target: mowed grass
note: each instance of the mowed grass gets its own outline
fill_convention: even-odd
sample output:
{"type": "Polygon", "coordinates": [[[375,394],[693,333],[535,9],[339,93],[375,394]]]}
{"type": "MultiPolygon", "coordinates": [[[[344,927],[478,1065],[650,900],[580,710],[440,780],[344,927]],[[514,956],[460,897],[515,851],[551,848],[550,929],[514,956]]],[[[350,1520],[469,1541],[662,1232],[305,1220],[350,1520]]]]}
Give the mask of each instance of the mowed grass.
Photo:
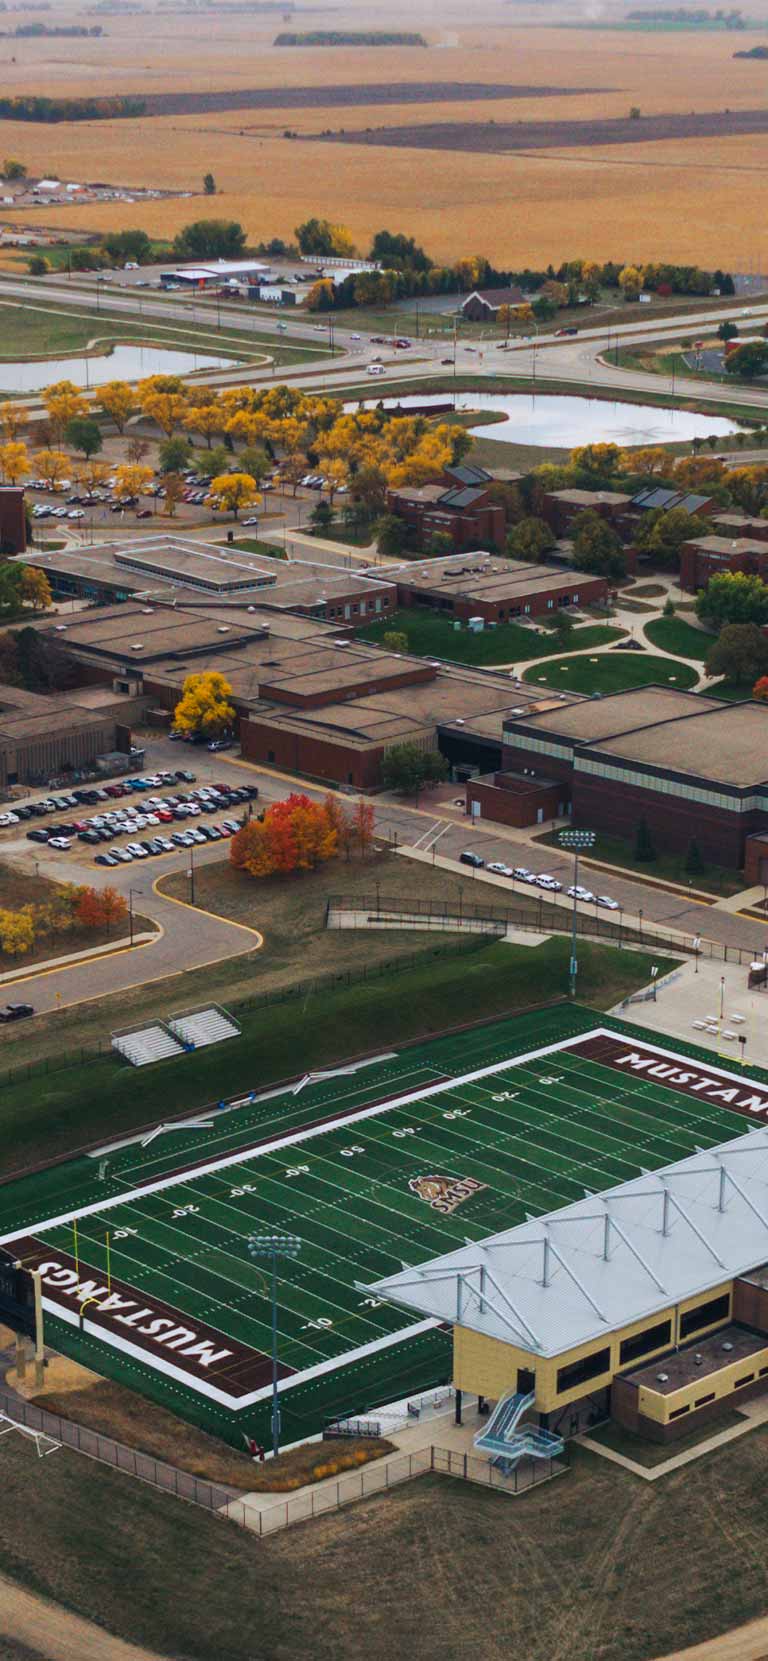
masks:
{"type": "MultiPolygon", "coordinates": [[[[408,650],[417,655],[447,658],[457,662],[480,666],[511,663],[553,655],[564,648],[555,631],[533,631],[513,622],[503,623],[475,635],[463,624],[458,630],[449,618],[424,611],[396,611],[386,619],[357,631],[361,638],[379,642],[383,634],[392,629],[405,633],[408,641],[408,650]]],[[[622,638],[625,630],[607,625],[594,624],[575,627],[567,642],[568,650],[585,650],[607,645],[622,638]]]]}
{"type": "Polygon", "coordinates": [[[523,678],[529,682],[540,683],[557,690],[570,690],[586,694],[605,694],[653,684],[690,688],[696,684],[699,673],[684,663],[646,653],[610,652],[593,659],[584,657],[549,661],[526,671],[523,678]]]}
{"type": "Polygon", "coordinates": [[[279,364],[301,363],[314,356],[328,355],[313,344],[303,350],[284,344],[278,335],[252,333],[225,326],[218,330],[214,313],[205,325],[187,323],[182,319],[159,320],[151,315],[132,322],[119,313],[110,314],[108,298],[103,299],[100,307],[75,297],[63,306],[48,302],[43,294],[27,303],[5,303],[0,284],[0,384],[3,376],[3,360],[15,361],[59,353],[66,355],[85,351],[92,341],[98,341],[97,351],[108,351],[111,344],[138,342],[215,356],[231,354],[236,359],[260,358],[265,352],[279,364]]]}
{"type": "MultiPolygon", "coordinates": [[[[396,965],[366,979],[363,963],[346,974],[339,985],[304,993],[296,999],[238,1011],[242,1036],[223,1046],[143,1069],[140,1075],[109,1053],[30,1080],[22,1077],[0,1089],[0,1159],[4,1170],[18,1169],[153,1122],[347,1058],[474,1020],[515,1012],[566,994],[570,944],[561,936],[533,948],[496,944],[454,956],[446,946],[425,948],[423,962],[399,972],[396,965]]],[[[629,991],[647,982],[658,956],[583,941],[579,955],[579,994],[582,1001],[600,1008],[610,1007],[629,991]]]]}
{"type": "Polygon", "coordinates": [[[693,626],[682,618],[662,616],[646,624],[643,632],[652,645],[683,658],[703,662],[714,643],[714,637],[693,626]]]}
{"type": "Polygon", "coordinates": [[[573,1448],[570,1473],[518,1500],[435,1474],[266,1541],[66,1450],[39,1462],[31,1445],[14,1437],[4,1439],[3,1462],[6,1505],[15,1525],[0,1538],[0,1570],[132,1643],[193,1661],[306,1661],[384,1661],[413,1652],[420,1661],[497,1661],[513,1655],[544,1661],[562,1653],[565,1633],[569,1661],[646,1661],[709,1638],[765,1613],[764,1496],[768,1473],[768,1437],[759,1430],[667,1478],[648,1484],[588,1452],[573,1448]],[[461,1540],[461,1571],[457,1570],[456,1541],[461,1540]]]}

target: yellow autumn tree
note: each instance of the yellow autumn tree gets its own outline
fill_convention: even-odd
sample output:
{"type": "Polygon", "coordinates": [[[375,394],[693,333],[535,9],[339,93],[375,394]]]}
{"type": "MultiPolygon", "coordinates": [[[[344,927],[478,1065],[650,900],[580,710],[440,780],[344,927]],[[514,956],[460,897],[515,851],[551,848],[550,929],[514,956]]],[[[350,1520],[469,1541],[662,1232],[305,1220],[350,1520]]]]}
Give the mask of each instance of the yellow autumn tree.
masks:
{"type": "Polygon", "coordinates": [[[18,484],[29,472],[29,456],[25,442],[20,441],[8,441],[0,446],[0,479],[12,485],[18,484]]]}
{"type": "Polygon", "coordinates": [[[205,438],[207,446],[210,450],[214,434],[221,431],[226,416],[215,394],[211,392],[204,398],[196,399],[190,406],[183,418],[183,425],[189,431],[196,432],[205,438]]]}
{"type": "Polygon", "coordinates": [[[47,387],[42,394],[42,398],[55,441],[60,443],[68,423],[79,416],[89,415],[89,403],[80,390],[70,380],[62,380],[47,387]]]}
{"type": "Polygon", "coordinates": [[[113,422],[118,432],[122,434],[129,419],[136,408],[136,397],[132,387],[125,381],[115,380],[106,383],[97,391],[96,403],[113,422]]]}
{"type": "Polygon", "coordinates": [[[625,300],[636,300],[642,287],[644,278],[643,269],[628,264],[620,272],[618,276],[618,284],[625,300]]]}
{"type": "Polygon", "coordinates": [[[176,377],[152,376],[140,382],[138,388],[139,403],[143,414],[156,423],[169,438],[181,423],[187,407],[187,397],[181,380],[176,377]]]}
{"type": "Polygon", "coordinates": [[[12,441],[18,439],[29,423],[29,411],[27,407],[11,399],[7,399],[0,406],[0,431],[5,441],[12,441]]]}
{"type": "Polygon", "coordinates": [[[215,736],[232,725],[235,715],[234,707],[229,701],[232,695],[232,688],[224,676],[218,671],[204,671],[186,677],[183,684],[182,697],[174,710],[173,730],[215,736]]]}
{"type": "Polygon", "coordinates": [[[93,458],[82,461],[78,461],[73,470],[74,476],[78,484],[83,485],[89,493],[97,489],[106,482],[112,471],[110,464],[93,458]]]}
{"type": "Polygon", "coordinates": [[[0,909],[0,950],[9,956],[21,956],[31,950],[35,942],[35,933],[34,914],[31,906],[26,906],[17,911],[4,908],[0,909]]]}
{"type": "Polygon", "coordinates": [[[22,600],[37,610],[48,609],[52,603],[52,595],[49,581],[44,571],[33,566],[25,566],[22,572],[20,590],[22,600]]]}
{"type": "Polygon", "coordinates": [[[114,496],[119,501],[126,501],[141,495],[148,487],[154,477],[153,468],[143,465],[121,464],[115,471],[115,483],[113,489],[114,496]]]}
{"type": "Polygon", "coordinates": [[[213,479],[205,503],[216,511],[231,511],[236,520],[241,509],[248,508],[259,505],[262,499],[251,476],[244,473],[226,473],[213,479]]]}
{"type": "Polygon", "coordinates": [[[71,467],[70,458],[63,452],[54,448],[45,448],[36,452],[33,459],[35,472],[48,486],[53,487],[59,483],[62,478],[66,477],[71,467]]]}

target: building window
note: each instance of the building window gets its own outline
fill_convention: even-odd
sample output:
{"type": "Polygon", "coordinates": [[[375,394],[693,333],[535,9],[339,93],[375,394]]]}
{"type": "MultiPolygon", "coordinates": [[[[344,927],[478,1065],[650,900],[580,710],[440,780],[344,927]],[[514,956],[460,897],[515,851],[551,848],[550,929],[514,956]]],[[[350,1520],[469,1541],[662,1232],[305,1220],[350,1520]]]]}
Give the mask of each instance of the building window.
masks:
{"type": "Polygon", "coordinates": [[[553,609],[554,605],[554,601],[551,598],[547,600],[547,609],[553,609]]]}
{"type": "Polygon", "coordinates": [[[721,1320],[727,1320],[730,1309],[730,1301],[729,1294],[725,1294],[681,1314],[679,1335],[681,1339],[705,1327],[712,1325],[721,1320]]]}
{"type": "Polygon", "coordinates": [[[690,1404],[687,1404],[669,1413],[669,1420],[671,1421],[682,1416],[690,1411],[690,1404]]]}
{"type": "Polygon", "coordinates": [[[671,1318],[630,1336],[621,1342],[619,1355],[620,1365],[624,1365],[652,1351],[659,1349],[671,1343],[671,1333],[672,1327],[671,1318]]]}
{"type": "Polygon", "coordinates": [[[694,1404],[696,1408],[698,1408],[716,1399],[716,1392],[712,1391],[700,1398],[697,1398],[694,1404]]]}
{"type": "Polygon", "coordinates": [[[561,1394],[600,1375],[610,1371],[610,1349],[607,1347],[558,1369],[557,1376],[557,1393],[561,1394]]]}
{"type": "Polygon", "coordinates": [[[755,1375],[753,1371],[752,1373],[745,1375],[734,1381],[734,1389],[737,1389],[746,1385],[754,1381],[755,1375]]]}

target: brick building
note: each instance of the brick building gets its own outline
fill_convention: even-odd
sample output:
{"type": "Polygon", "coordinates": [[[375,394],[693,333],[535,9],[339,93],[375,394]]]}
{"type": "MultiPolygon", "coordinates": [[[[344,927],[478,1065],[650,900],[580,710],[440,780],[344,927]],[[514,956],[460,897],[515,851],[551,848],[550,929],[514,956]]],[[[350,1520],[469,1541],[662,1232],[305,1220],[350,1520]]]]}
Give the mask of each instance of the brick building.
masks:
{"type": "Polygon", "coordinates": [[[385,569],[385,577],[396,584],[398,605],[430,609],[466,621],[477,616],[487,623],[507,622],[511,619],[550,615],[560,609],[605,604],[607,597],[607,581],[602,577],[501,558],[485,552],[477,552],[470,555],[413,561],[385,569]]]}
{"type": "Polygon", "coordinates": [[[609,524],[622,538],[631,536],[637,522],[637,514],[631,511],[632,498],[627,493],[616,491],[595,491],[571,488],[546,492],[542,501],[542,515],[557,537],[567,536],[570,532],[573,522],[581,513],[590,510],[596,513],[609,524]]]}
{"type": "Polygon", "coordinates": [[[0,554],[6,556],[23,554],[27,546],[25,504],[23,488],[14,486],[0,486],[0,554]]]}
{"type": "Polygon", "coordinates": [[[473,473],[477,476],[464,482],[455,479],[447,483],[432,483],[421,486],[405,486],[387,491],[387,512],[404,520],[416,544],[423,546],[433,534],[448,536],[456,550],[467,550],[485,546],[503,548],[507,530],[506,515],[503,505],[493,500],[490,493],[491,477],[477,469],[457,469],[456,472],[473,473]]]}
{"type": "Polygon", "coordinates": [[[546,713],[510,715],[504,723],[503,770],[528,772],[538,779],[560,782],[575,824],[632,839],[640,817],[646,818],[653,836],[667,849],[683,852],[694,838],[704,858],[736,869],[743,864],[747,838],[768,829],[768,710],[754,701],[732,704],[686,692],[651,686],[578,703],[564,702],[546,713]]]}
{"type": "Polygon", "coordinates": [[[705,587],[712,576],[726,572],[740,572],[758,575],[765,580],[768,576],[768,521],[752,519],[745,515],[723,514],[712,520],[712,534],[692,537],[681,549],[680,566],[680,587],[693,594],[705,587]]]}
{"type": "Polygon", "coordinates": [[[466,321],[481,322],[495,322],[502,307],[515,307],[525,303],[525,296],[518,287],[500,287],[474,291],[466,297],[461,306],[461,315],[466,321]]]}

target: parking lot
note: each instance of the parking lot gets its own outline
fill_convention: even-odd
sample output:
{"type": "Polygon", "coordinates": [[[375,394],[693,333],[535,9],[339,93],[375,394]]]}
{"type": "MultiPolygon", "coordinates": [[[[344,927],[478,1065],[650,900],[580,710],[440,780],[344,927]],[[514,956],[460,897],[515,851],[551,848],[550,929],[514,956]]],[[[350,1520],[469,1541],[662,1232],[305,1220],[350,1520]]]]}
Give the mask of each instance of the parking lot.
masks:
{"type": "Polygon", "coordinates": [[[66,856],[78,842],[94,852],[94,863],[102,867],[112,868],[230,839],[250,812],[259,790],[254,785],[236,785],[219,781],[198,785],[195,773],[188,767],[89,786],[20,803],[0,815],[0,831],[18,832],[18,826],[29,823],[25,838],[33,845],[66,856]]]}

